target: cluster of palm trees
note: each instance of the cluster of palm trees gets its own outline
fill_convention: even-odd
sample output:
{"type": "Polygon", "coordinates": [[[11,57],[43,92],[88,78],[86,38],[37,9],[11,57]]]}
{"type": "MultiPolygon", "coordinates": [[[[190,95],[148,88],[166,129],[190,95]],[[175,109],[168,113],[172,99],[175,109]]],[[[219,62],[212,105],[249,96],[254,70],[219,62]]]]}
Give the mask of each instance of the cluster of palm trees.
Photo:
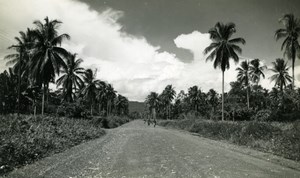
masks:
{"type": "Polygon", "coordinates": [[[49,97],[49,83],[56,83],[57,87],[61,87],[59,90],[61,96],[62,102],[75,102],[80,99],[89,104],[91,114],[93,114],[93,109],[97,106],[99,113],[111,114],[113,109],[122,114],[128,113],[128,98],[117,94],[112,85],[103,81],[96,79],[96,71],[89,69],[85,69],[81,67],[83,60],[61,47],[63,41],[70,39],[69,34],[59,34],[58,27],[62,22],[55,20],[50,20],[47,16],[43,22],[39,21],[34,21],[35,29],[29,29],[25,32],[20,32],[20,37],[15,37],[17,44],[10,46],[9,49],[15,50],[15,53],[6,56],[7,64],[13,66],[8,72],[4,71],[0,76],[1,83],[3,82],[0,95],[2,101],[1,106],[2,108],[11,103],[17,104],[17,112],[20,113],[20,107],[25,98],[29,99],[36,111],[36,104],[40,91],[42,91],[42,104],[41,114],[43,115],[45,111],[45,105],[49,97]]]}
{"type": "Polygon", "coordinates": [[[207,93],[203,92],[198,86],[193,86],[188,89],[188,94],[181,90],[176,97],[176,91],[172,85],[167,85],[163,91],[159,94],[155,92],[151,92],[147,97],[145,102],[148,109],[148,113],[152,115],[153,119],[156,119],[156,115],[160,118],[167,119],[171,119],[175,117],[181,113],[186,113],[190,111],[193,111],[201,114],[205,114],[209,109],[215,110],[219,102],[218,95],[216,91],[212,89],[207,93]]]}
{"type": "Polygon", "coordinates": [[[146,104],[149,110],[149,113],[151,113],[154,120],[156,119],[156,114],[158,111],[158,114],[162,117],[169,119],[170,119],[171,115],[171,110],[172,102],[176,95],[176,93],[173,86],[171,85],[167,85],[161,94],[155,93],[157,92],[152,92],[147,96],[146,100],[146,104]]]}
{"type": "MultiPolygon", "coordinates": [[[[245,39],[239,37],[237,38],[231,38],[236,32],[236,27],[234,23],[229,23],[225,24],[218,22],[215,26],[208,31],[212,42],[204,51],[207,56],[206,60],[212,60],[214,68],[220,68],[222,72],[222,87],[221,102],[222,120],[224,120],[224,102],[225,98],[224,87],[224,74],[226,70],[230,68],[230,62],[231,58],[235,63],[238,63],[240,58],[238,54],[242,54],[242,50],[240,46],[246,43],[245,39]]],[[[284,60],[280,58],[276,59],[272,64],[271,71],[275,73],[270,78],[270,80],[275,82],[275,91],[278,87],[282,96],[285,88],[290,84],[293,91],[295,88],[294,80],[295,81],[294,75],[295,59],[300,57],[300,47],[298,39],[300,32],[300,20],[292,14],[286,14],[279,20],[285,28],[279,29],[275,32],[275,38],[276,40],[284,38],[281,48],[284,52],[284,56],[288,59],[292,61],[292,78],[288,72],[289,68],[284,60]]],[[[261,77],[265,78],[263,71],[267,68],[260,61],[258,58],[250,61],[244,60],[236,70],[238,71],[237,78],[238,82],[243,86],[246,91],[247,99],[247,109],[250,109],[250,83],[255,84],[256,91],[259,87],[259,84],[261,77]]],[[[189,88],[189,97],[184,98],[188,98],[188,102],[194,109],[189,109],[192,110],[199,111],[198,106],[209,106],[209,99],[205,97],[203,93],[196,86],[189,88]]],[[[159,95],[153,92],[147,97],[146,102],[153,111],[153,108],[158,108],[159,95]]],[[[170,107],[170,100],[164,105],[170,107]]],[[[179,101],[178,99],[175,104],[179,101]]]]}
{"type": "Polygon", "coordinates": [[[238,71],[237,78],[237,80],[242,84],[243,84],[246,89],[247,97],[247,108],[250,109],[250,104],[249,99],[250,99],[249,95],[250,89],[250,84],[251,82],[257,85],[257,87],[261,77],[265,78],[265,76],[263,72],[267,67],[263,65],[261,65],[261,63],[259,59],[254,59],[249,62],[248,60],[241,62],[240,67],[239,66],[236,70],[238,71]]]}
{"type": "MultiPolygon", "coordinates": [[[[245,44],[245,40],[242,38],[237,38],[231,39],[232,35],[236,32],[235,24],[231,23],[225,24],[218,22],[213,28],[209,30],[210,37],[213,42],[205,49],[204,53],[206,54],[210,53],[206,59],[214,61],[214,68],[220,67],[222,71],[222,120],[224,120],[224,74],[225,70],[229,68],[229,60],[233,59],[235,63],[239,62],[239,56],[236,54],[242,52],[242,49],[237,44],[245,44]]],[[[275,36],[276,40],[281,38],[285,38],[281,48],[281,50],[284,50],[284,55],[288,57],[288,59],[292,60],[292,71],[293,78],[292,87],[294,90],[294,67],[296,56],[300,57],[300,48],[298,40],[298,37],[300,33],[300,22],[298,18],[295,18],[293,14],[285,14],[280,20],[283,24],[285,28],[279,29],[275,32],[275,36]]],[[[276,80],[275,85],[280,87],[281,91],[284,85],[286,87],[287,82],[291,82],[287,72],[288,69],[284,63],[284,59],[275,59],[277,60],[273,63],[273,67],[272,71],[277,73],[271,77],[271,80],[276,80]]],[[[250,70],[248,62],[244,61],[246,62],[242,62],[241,67],[237,69],[239,71],[238,78],[243,81],[246,87],[249,88],[249,78],[251,77],[253,81],[258,83],[261,73],[257,72],[254,76],[254,70],[252,70],[250,77],[250,70]]],[[[249,93],[248,96],[248,109],[249,107],[249,93]]],[[[255,63],[258,65],[259,61],[255,63]]]]}

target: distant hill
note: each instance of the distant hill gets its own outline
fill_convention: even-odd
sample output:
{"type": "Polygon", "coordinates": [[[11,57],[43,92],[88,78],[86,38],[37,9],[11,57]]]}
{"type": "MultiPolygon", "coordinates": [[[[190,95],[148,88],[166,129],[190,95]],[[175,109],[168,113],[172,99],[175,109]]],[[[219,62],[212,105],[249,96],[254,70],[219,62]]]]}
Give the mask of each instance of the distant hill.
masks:
{"type": "Polygon", "coordinates": [[[145,107],[144,102],[130,101],[129,102],[129,112],[135,112],[133,111],[139,112],[143,112],[145,107]]]}

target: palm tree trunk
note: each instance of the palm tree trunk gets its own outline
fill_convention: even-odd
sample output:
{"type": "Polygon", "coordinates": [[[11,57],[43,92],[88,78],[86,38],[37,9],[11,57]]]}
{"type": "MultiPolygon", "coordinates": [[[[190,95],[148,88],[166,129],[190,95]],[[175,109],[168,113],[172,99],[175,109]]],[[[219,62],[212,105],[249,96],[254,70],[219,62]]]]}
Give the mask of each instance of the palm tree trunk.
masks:
{"type": "Polygon", "coordinates": [[[33,113],[34,117],[36,117],[36,113],[37,105],[36,107],[37,104],[35,99],[33,99],[33,105],[32,103],[33,113]]]}
{"type": "Polygon", "coordinates": [[[107,102],[106,110],[106,114],[108,117],[109,113],[109,99],[107,102]]]}
{"type": "Polygon", "coordinates": [[[100,102],[98,107],[99,115],[101,115],[101,104],[100,102]]]}
{"type": "Polygon", "coordinates": [[[111,101],[109,99],[108,108],[108,113],[110,116],[111,112],[111,101]]]}
{"type": "Polygon", "coordinates": [[[170,119],[170,107],[171,105],[169,103],[168,108],[168,116],[169,118],[167,119],[170,119]]]}
{"type": "Polygon", "coordinates": [[[49,103],[49,84],[50,83],[46,84],[46,101],[45,108],[47,108],[49,103]]]}
{"type": "Polygon", "coordinates": [[[246,94],[247,92],[247,105],[248,111],[250,109],[249,98],[249,86],[247,86],[246,90],[247,90],[246,94]]]}
{"type": "Polygon", "coordinates": [[[154,107],[152,109],[152,116],[154,123],[156,120],[156,111],[154,107]]]}
{"type": "Polygon", "coordinates": [[[222,69],[222,121],[224,121],[224,72],[222,69]]]}
{"type": "Polygon", "coordinates": [[[45,83],[43,83],[43,90],[42,103],[42,113],[41,113],[43,117],[44,113],[45,102],[45,98],[46,90],[45,83]]]}
{"type": "Polygon", "coordinates": [[[112,101],[110,101],[109,108],[109,112],[111,115],[112,111],[112,101]]]}
{"type": "Polygon", "coordinates": [[[91,101],[91,116],[93,116],[93,98],[91,101]]]}
{"type": "Polygon", "coordinates": [[[20,113],[20,92],[21,78],[21,66],[22,56],[22,52],[20,52],[20,59],[18,73],[18,111],[17,112],[19,117],[20,113]]]}
{"type": "Polygon", "coordinates": [[[292,86],[293,91],[294,89],[294,84],[295,80],[294,75],[294,68],[295,62],[295,58],[293,55],[294,58],[292,60],[292,79],[293,77],[292,86]]]}

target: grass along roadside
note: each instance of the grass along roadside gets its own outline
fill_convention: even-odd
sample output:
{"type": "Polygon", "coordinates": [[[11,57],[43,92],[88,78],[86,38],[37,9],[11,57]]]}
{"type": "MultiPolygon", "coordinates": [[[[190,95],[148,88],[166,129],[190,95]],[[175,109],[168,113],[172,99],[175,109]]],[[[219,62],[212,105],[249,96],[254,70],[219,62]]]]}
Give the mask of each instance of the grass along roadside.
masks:
{"type": "Polygon", "coordinates": [[[102,128],[106,122],[106,128],[114,128],[130,121],[128,117],[110,116],[106,118],[100,119],[95,118],[90,120],[82,119],[76,119],[64,117],[44,116],[38,116],[35,118],[32,116],[22,115],[18,117],[17,115],[7,115],[5,116],[0,116],[0,175],[2,175],[14,169],[14,168],[29,164],[39,159],[67,150],[67,149],[84,142],[90,140],[103,136],[105,132],[102,128]]]}
{"type": "Polygon", "coordinates": [[[158,124],[165,127],[172,128],[189,131],[189,132],[196,133],[204,137],[216,140],[224,140],[234,144],[247,146],[247,147],[281,156],[290,159],[300,162],[300,122],[288,123],[286,124],[282,123],[260,122],[251,121],[245,122],[212,121],[208,120],[196,119],[184,119],[182,120],[171,120],[159,121],[158,124]]]}

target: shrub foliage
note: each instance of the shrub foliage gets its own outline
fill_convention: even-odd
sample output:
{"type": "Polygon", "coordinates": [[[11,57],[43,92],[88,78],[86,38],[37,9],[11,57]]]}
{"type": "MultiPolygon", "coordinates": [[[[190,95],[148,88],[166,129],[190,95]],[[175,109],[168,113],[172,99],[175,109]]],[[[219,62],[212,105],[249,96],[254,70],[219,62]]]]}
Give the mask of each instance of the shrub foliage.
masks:
{"type": "Polygon", "coordinates": [[[218,122],[209,120],[199,119],[184,119],[182,120],[172,120],[160,121],[159,125],[172,128],[181,129],[196,133],[208,138],[220,140],[225,140],[238,145],[243,145],[263,151],[269,152],[281,156],[298,161],[300,161],[300,122],[298,121],[291,123],[285,123],[287,124],[280,123],[249,121],[238,122],[218,121],[218,122]]]}

